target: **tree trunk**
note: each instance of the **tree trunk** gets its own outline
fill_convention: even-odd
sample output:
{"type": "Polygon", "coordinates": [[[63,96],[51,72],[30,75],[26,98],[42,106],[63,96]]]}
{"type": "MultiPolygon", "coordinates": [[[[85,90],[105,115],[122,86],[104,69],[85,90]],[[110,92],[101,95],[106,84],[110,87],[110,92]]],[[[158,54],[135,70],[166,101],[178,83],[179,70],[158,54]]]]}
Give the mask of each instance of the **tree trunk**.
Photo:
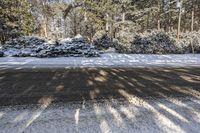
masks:
{"type": "Polygon", "coordinates": [[[77,27],[76,16],[77,18],[76,14],[75,12],[73,21],[74,23],[73,35],[74,34],[73,36],[76,36],[77,34],[77,27]]]}
{"type": "Polygon", "coordinates": [[[124,11],[122,14],[122,28],[123,32],[125,28],[125,15],[126,15],[124,11]]]}
{"type": "Polygon", "coordinates": [[[114,35],[114,16],[112,14],[111,20],[112,18],[110,29],[110,35],[111,41],[113,41],[114,35]]]}
{"type": "Polygon", "coordinates": [[[158,8],[159,12],[158,10],[157,23],[157,28],[160,32],[161,26],[160,16],[161,12],[161,4],[159,0],[158,2],[158,8]]]}
{"type": "MultiPolygon", "coordinates": [[[[47,28],[47,24],[48,24],[46,15],[43,15],[43,19],[42,19],[44,22],[43,26],[44,30],[44,35],[46,39],[48,37],[47,28]]],[[[46,1],[42,1],[42,3],[43,9],[46,4],[46,1]]]]}
{"type": "Polygon", "coordinates": [[[178,41],[180,37],[180,33],[181,23],[181,7],[179,10],[178,20],[178,24],[177,35],[177,39],[178,41]]]}
{"type": "Polygon", "coordinates": [[[147,31],[149,28],[149,22],[150,16],[150,12],[148,12],[147,19],[146,27],[147,31]]]}
{"type": "Polygon", "coordinates": [[[110,15],[106,14],[106,32],[110,31],[109,30],[109,16],[110,15]]]}
{"type": "Polygon", "coordinates": [[[194,6],[194,0],[192,2],[192,12],[191,16],[192,14],[191,19],[191,31],[195,30],[194,29],[194,11],[195,13],[194,9],[195,11],[194,6]]]}
{"type": "Polygon", "coordinates": [[[67,23],[65,18],[64,20],[64,38],[68,37],[67,36],[67,23]]]}
{"type": "Polygon", "coordinates": [[[48,23],[46,18],[44,18],[44,35],[46,39],[48,37],[48,33],[47,28],[48,23]]]}
{"type": "Polygon", "coordinates": [[[160,19],[158,19],[157,24],[157,28],[160,32],[161,27],[160,26],[160,19]]]}

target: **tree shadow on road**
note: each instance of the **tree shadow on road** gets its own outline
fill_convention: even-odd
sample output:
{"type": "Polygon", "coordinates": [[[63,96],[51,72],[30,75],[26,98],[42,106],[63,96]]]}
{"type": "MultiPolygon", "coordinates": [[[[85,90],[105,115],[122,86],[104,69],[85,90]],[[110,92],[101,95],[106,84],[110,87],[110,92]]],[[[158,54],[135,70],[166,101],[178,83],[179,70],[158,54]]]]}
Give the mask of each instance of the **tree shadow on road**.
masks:
{"type": "MultiPolygon", "coordinates": [[[[119,132],[129,128],[141,129],[145,131],[150,130],[147,125],[140,125],[144,118],[146,120],[148,116],[148,121],[154,125],[156,129],[164,132],[166,127],[173,132],[194,132],[200,129],[198,125],[194,130],[190,126],[191,124],[200,125],[199,120],[200,106],[199,102],[200,98],[200,68],[108,68],[84,68],[62,69],[38,69],[36,68],[31,71],[26,69],[16,71],[4,70],[3,71],[0,76],[0,105],[34,104],[38,104],[39,108],[42,112],[34,114],[32,116],[26,124],[25,129],[30,126],[32,122],[36,120],[49,105],[53,103],[67,103],[73,101],[84,103],[86,101],[90,100],[93,104],[93,110],[95,118],[98,124],[96,129],[102,132],[110,131],[119,132]],[[98,100],[106,104],[105,109],[98,105],[98,100]],[[101,113],[105,111],[110,112],[111,117],[101,113]],[[129,105],[133,105],[130,107],[125,106],[119,102],[129,105]],[[112,118],[116,122],[114,123],[110,122],[112,118]],[[147,115],[141,115],[146,111],[147,115]]],[[[81,121],[81,116],[80,112],[85,110],[81,107],[77,110],[72,111],[76,119],[74,125],[77,130],[83,129],[84,125],[81,121]],[[77,117],[79,121],[77,123],[77,117]]]]}

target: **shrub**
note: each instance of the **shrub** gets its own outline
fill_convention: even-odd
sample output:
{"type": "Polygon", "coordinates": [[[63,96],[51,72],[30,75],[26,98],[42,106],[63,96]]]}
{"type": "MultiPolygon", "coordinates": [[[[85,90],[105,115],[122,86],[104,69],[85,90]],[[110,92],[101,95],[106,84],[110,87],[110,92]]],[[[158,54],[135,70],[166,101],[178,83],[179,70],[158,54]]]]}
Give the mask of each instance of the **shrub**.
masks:
{"type": "Polygon", "coordinates": [[[93,43],[98,49],[102,50],[105,49],[103,50],[110,48],[108,47],[113,47],[113,42],[111,38],[109,38],[108,34],[104,31],[100,31],[98,32],[94,35],[92,41],[93,39],[93,43]]]}
{"type": "MultiPolygon", "coordinates": [[[[117,43],[114,43],[115,45],[116,50],[121,53],[125,53],[144,54],[181,54],[192,53],[193,50],[196,53],[200,53],[200,33],[198,32],[192,32],[182,33],[179,40],[177,40],[175,32],[167,33],[163,31],[158,31],[154,30],[156,31],[145,32],[140,34],[133,34],[133,38],[131,42],[129,44],[129,41],[126,42],[119,39],[118,39],[117,43]],[[193,49],[192,47],[193,45],[193,49]]],[[[127,40],[130,40],[130,36],[128,37],[129,39],[127,40]]]]}

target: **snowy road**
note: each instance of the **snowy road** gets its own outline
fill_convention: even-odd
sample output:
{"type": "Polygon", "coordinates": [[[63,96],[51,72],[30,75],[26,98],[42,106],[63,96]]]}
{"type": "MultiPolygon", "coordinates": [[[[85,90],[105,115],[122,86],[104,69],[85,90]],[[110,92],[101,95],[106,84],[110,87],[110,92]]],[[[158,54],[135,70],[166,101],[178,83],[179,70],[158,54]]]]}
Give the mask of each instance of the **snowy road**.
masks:
{"type": "Polygon", "coordinates": [[[200,131],[200,55],[172,55],[158,56],[148,55],[144,57],[141,55],[121,55],[107,54],[100,58],[58,58],[46,59],[24,58],[14,58],[8,57],[0,59],[0,133],[27,133],[31,132],[36,133],[56,133],[65,132],[90,133],[99,132],[108,133],[112,132],[117,133],[125,132],[129,133],[136,132],[148,132],[156,133],[165,132],[188,133],[186,132],[197,133],[200,131]]]}
{"type": "Polygon", "coordinates": [[[183,67],[196,66],[200,66],[200,54],[195,54],[165,55],[144,55],[124,54],[108,53],[106,54],[102,54],[101,57],[92,58],[78,57],[70,57],[50,58],[34,58],[28,57],[24,58],[8,57],[0,58],[0,67],[17,67],[15,66],[24,67],[33,67],[31,68],[40,67],[152,67],[156,66],[173,67],[183,67]]]}
{"type": "Polygon", "coordinates": [[[51,104],[51,98],[46,98],[41,104],[35,105],[29,105],[6,107],[1,107],[0,112],[0,132],[3,133],[61,133],[63,132],[68,133],[112,133],[131,133],[135,132],[152,133],[159,133],[163,132],[176,133],[198,133],[200,130],[200,100],[190,99],[170,99],[150,100],[146,100],[138,98],[133,95],[127,95],[127,101],[121,102],[114,100],[99,102],[87,102],[83,101],[79,103],[57,104],[51,104]]]}
{"type": "Polygon", "coordinates": [[[92,133],[97,132],[107,133],[111,132],[116,133],[148,132],[157,133],[163,132],[178,133],[183,133],[187,132],[198,133],[200,129],[200,68],[193,68],[118,68],[105,68],[63,69],[50,70],[42,69],[37,69],[32,71],[28,70],[1,70],[0,83],[0,133],[31,133],[58,133],[63,132],[92,133]],[[38,105],[31,105],[33,103],[38,105]]]}

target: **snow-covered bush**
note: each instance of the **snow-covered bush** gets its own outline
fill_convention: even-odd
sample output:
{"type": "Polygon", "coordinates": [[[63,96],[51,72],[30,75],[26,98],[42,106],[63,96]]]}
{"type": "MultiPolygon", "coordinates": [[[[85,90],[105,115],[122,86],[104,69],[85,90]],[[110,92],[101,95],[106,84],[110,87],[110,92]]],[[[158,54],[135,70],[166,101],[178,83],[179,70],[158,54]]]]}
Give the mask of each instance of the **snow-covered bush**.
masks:
{"type": "MultiPolygon", "coordinates": [[[[131,43],[133,39],[134,35],[133,32],[127,32],[120,30],[122,31],[119,31],[116,35],[116,39],[120,41],[118,42],[125,43],[131,43]]],[[[136,34],[136,33],[135,32],[135,34],[136,34]]]]}
{"type": "Polygon", "coordinates": [[[134,22],[130,21],[127,21],[123,22],[119,22],[115,24],[116,31],[115,32],[115,37],[118,41],[119,39],[119,42],[124,43],[124,44],[131,43],[131,42],[133,39],[134,35],[138,33],[141,29],[141,26],[134,22]]]}
{"type": "Polygon", "coordinates": [[[73,38],[72,37],[72,42],[74,43],[78,42],[76,43],[86,43],[85,39],[84,38],[84,37],[79,34],[77,35],[73,38]]]}
{"type": "Polygon", "coordinates": [[[175,53],[179,53],[178,48],[176,45],[175,40],[168,35],[164,32],[147,32],[145,33],[140,35],[136,35],[133,40],[131,44],[131,51],[132,53],[149,54],[160,54],[175,53]]]}
{"type": "Polygon", "coordinates": [[[109,38],[109,37],[105,31],[100,31],[98,32],[94,35],[92,41],[93,39],[93,44],[99,49],[108,49],[108,48],[113,46],[113,43],[111,38],[109,38]]]}
{"type": "Polygon", "coordinates": [[[5,43],[7,44],[5,45],[12,45],[21,47],[22,46],[30,46],[37,45],[41,45],[45,42],[47,42],[42,38],[30,36],[23,36],[9,41],[5,43]]]}
{"type": "MultiPolygon", "coordinates": [[[[192,53],[193,49],[196,54],[197,53],[200,53],[200,33],[198,32],[194,32],[182,33],[179,40],[177,40],[176,33],[174,32],[169,33],[162,31],[158,31],[154,30],[156,31],[151,31],[139,34],[134,34],[131,42],[130,43],[118,40],[118,41],[115,45],[116,50],[121,53],[125,53],[144,54],[181,54],[192,53]]],[[[131,38],[127,39],[130,40],[130,39],[131,38]]]]}
{"type": "Polygon", "coordinates": [[[95,48],[95,47],[87,43],[85,43],[81,36],[76,36],[75,38],[65,40],[65,39],[60,40],[62,41],[46,41],[36,37],[21,37],[9,42],[8,42],[4,45],[3,46],[3,50],[5,54],[5,55],[9,56],[20,57],[37,57],[41,58],[48,57],[58,57],[63,56],[67,57],[71,56],[76,57],[95,57],[100,56],[98,51],[95,48]]]}
{"type": "Polygon", "coordinates": [[[63,38],[58,40],[59,43],[62,44],[69,44],[72,43],[70,44],[74,43],[72,44],[79,43],[86,43],[86,39],[82,36],[79,34],[77,35],[73,38],[63,38]]]}
{"type": "Polygon", "coordinates": [[[123,43],[118,40],[119,39],[114,39],[113,43],[113,47],[115,48],[117,52],[122,53],[131,53],[131,43],[123,43]]]}
{"type": "Polygon", "coordinates": [[[0,57],[3,57],[4,56],[4,52],[2,51],[0,51],[0,57]]]}
{"type": "Polygon", "coordinates": [[[188,53],[194,52],[196,53],[200,53],[200,31],[198,32],[195,31],[191,32],[181,33],[180,38],[180,39],[177,43],[178,46],[181,46],[184,51],[188,53]]]}

